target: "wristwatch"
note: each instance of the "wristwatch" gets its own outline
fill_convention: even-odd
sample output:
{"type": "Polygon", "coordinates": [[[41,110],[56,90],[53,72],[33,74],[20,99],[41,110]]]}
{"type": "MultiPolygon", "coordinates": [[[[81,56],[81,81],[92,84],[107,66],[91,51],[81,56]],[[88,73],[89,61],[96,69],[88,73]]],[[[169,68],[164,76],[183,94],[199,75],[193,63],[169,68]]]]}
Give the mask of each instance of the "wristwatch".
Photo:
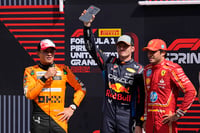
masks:
{"type": "Polygon", "coordinates": [[[76,106],[75,104],[72,104],[70,105],[71,109],[75,111],[77,107],[76,106]]]}

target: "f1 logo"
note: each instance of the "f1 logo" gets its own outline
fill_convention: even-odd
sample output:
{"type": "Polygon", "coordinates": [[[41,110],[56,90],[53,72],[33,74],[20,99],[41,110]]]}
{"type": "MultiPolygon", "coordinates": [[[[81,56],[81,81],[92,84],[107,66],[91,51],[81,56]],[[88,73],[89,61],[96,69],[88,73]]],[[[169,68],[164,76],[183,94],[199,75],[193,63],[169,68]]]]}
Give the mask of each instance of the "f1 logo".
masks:
{"type": "Polygon", "coordinates": [[[177,39],[171,43],[171,44],[168,48],[169,51],[177,51],[182,48],[190,48],[191,51],[194,51],[199,49],[200,47],[200,39],[196,38],[190,38],[188,39],[177,39]]]}
{"type": "MultiPolygon", "coordinates": [[[[83,29],[78,29],[70,36],[73,37],[78,37],[83,36],[83,29]]],[[[94,34],[97,30],[98,29],[92,29],[92,31],[94,34]]]]}

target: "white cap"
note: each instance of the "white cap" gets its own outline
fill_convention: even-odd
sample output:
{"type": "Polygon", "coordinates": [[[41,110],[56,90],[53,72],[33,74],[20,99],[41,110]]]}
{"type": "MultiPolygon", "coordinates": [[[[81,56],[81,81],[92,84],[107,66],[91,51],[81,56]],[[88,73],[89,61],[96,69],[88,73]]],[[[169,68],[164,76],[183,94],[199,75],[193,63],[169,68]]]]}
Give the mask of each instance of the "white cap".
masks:
{"type": "Polygon", "coordinates": [[[55,50],[56,48],[56,47],[54,43],[54,42],[49,39],[44,39],[42,40],[41,40],[40,44],[41,50],[44,50],[50,47],[54,48],[55,50]]]}
{"type": "Polygon", "coordinates": [[[117,45],[119,42],[123,42],[128,45],[133,45],[131,41],[131,37],[127,35],[123,35],[119,37],[117,41],[117,45]]]}

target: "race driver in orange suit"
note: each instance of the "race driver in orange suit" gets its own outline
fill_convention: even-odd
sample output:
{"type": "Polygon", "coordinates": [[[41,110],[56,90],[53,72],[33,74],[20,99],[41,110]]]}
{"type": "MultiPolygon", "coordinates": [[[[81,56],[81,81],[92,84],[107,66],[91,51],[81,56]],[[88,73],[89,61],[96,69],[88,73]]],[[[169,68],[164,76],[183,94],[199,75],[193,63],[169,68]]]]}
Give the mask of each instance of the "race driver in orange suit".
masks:
{"type": "Polygon", "coordinates": [[[80,104],[84,97],[86,92],[84,85],[71,71],[68,66],[63,65],[59,64],[54,64],[54,56],[56,48],[55,44],[50,39],[43,39],[38,46],[38,55],[40,58],[40,64],[32,66],[26,68],[24,74],[24,90],[25,96],[33,102],[33,107],[31,127],[31,133],[67,133],[68,126],[67,122],[73,114],[76,109],[80,104]],[[73,101],[70,106],[66,106],[67,99],[66,98],[66,84],[68,84],[75,89],[74,97],[73,101]]]}
{"type": "Polygon", "coordinates": [[[166,50],[167,50],[166,44],[163,40],[159,39],[154,39],[148,42],[147,48],[146,46],[142,50],[147,51],[147,55],[150,63],[149,65],[145,66],[144,73],[144,77],[146,93],[145,104],[145,113],[144,117],[145,121],[143,124],[143,126],[147,133],[177,133],[177,126],[176,121],[187,112],[194,100],[196,96],[196,91],[193,85],[186,75],[181,67],[177,64],[172,62],[165,59],[166,50]],[[179,108],[177,110],[177,100],[180,89],[184,93],[184,97],[182,102],[179,108]]]}

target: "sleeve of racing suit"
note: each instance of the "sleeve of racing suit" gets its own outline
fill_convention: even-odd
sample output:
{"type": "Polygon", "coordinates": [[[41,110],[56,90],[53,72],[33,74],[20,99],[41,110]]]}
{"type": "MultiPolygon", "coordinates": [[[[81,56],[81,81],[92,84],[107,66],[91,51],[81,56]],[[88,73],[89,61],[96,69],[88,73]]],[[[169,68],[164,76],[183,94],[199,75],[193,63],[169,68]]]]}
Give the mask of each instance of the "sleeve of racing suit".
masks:
{"type": "Polygon", "coordinates": [[[136,101],[136,126],[138,126],[142,127],[143,122],[144,120],[143,121],[144,109],[144,100],[145,96],[144,85],[143,76],[142,73],[138,74],[136,78],[136,82],[138,85],[137,91],[138,89],[138,95],[136,101]]]}
{"type": "Polygon", "coordinates": [[[178,65],[178,66],[174,68],[171,72],[171,76],[173,81],[180,90],[184,93],[184,97],[182,102],[181,105],[177,111],[177,115],[178,113],[181,117],[182,116],[187,112],[187,109],[189,109],[193,102],[195,98],[197,93],[195,89],[195,88],[192,83],[189,79],[185,74],[182,68],[178,65]]]}
{"type": "Polygon", "coordinates": [[[90,27],[85,27],[84,25],[84,34],[85,46],[87,50],[96,62],[102,71],[103,69],[104,71],[105,65],[106,60],[107,62],[108,57],[104,55],[102,51],[96,47],[93,33],[92,32],[90,27]]]}
{"type": "Polygon", "coordinates": [[[33,76],[34,74],[34,70],[30,67],[28,68],[26,68],[24,72],[24,81],[23,85],[24,89],[24,93],[27,98],[33,100],[31,99],[35,99],[38,96],[42,89],[45,84],[45,82],[41,79],[43,78],[39,79],[35,79],[33,76]]]}
{"type": "Polygon", "coordinates": [[[69,68],[70,67],[66,66],[65,69],[67,73],[67,81],[70,86],[73,87],[74,91],[75,91],[74,94],[73,103],[77,106],[79,106],[85,96],[86,92],[86,89],[84,85],[81,80],[78,79],[72,72],[69,68]]]}
{"type": "MultiPolygon", "coordinates": [[[[148,94],[147,96],[147,91],[145,83],[145,80],[144,82],[144,89],[145,93],[144,100],[144,113],[143,118],[144,116],[144,121],[146,121],[147,117],[147,98],[148,94]]],[[[146,69],[144,69],[143,74],[143,79],[145,79],[145,75],[146,69]]]]}

